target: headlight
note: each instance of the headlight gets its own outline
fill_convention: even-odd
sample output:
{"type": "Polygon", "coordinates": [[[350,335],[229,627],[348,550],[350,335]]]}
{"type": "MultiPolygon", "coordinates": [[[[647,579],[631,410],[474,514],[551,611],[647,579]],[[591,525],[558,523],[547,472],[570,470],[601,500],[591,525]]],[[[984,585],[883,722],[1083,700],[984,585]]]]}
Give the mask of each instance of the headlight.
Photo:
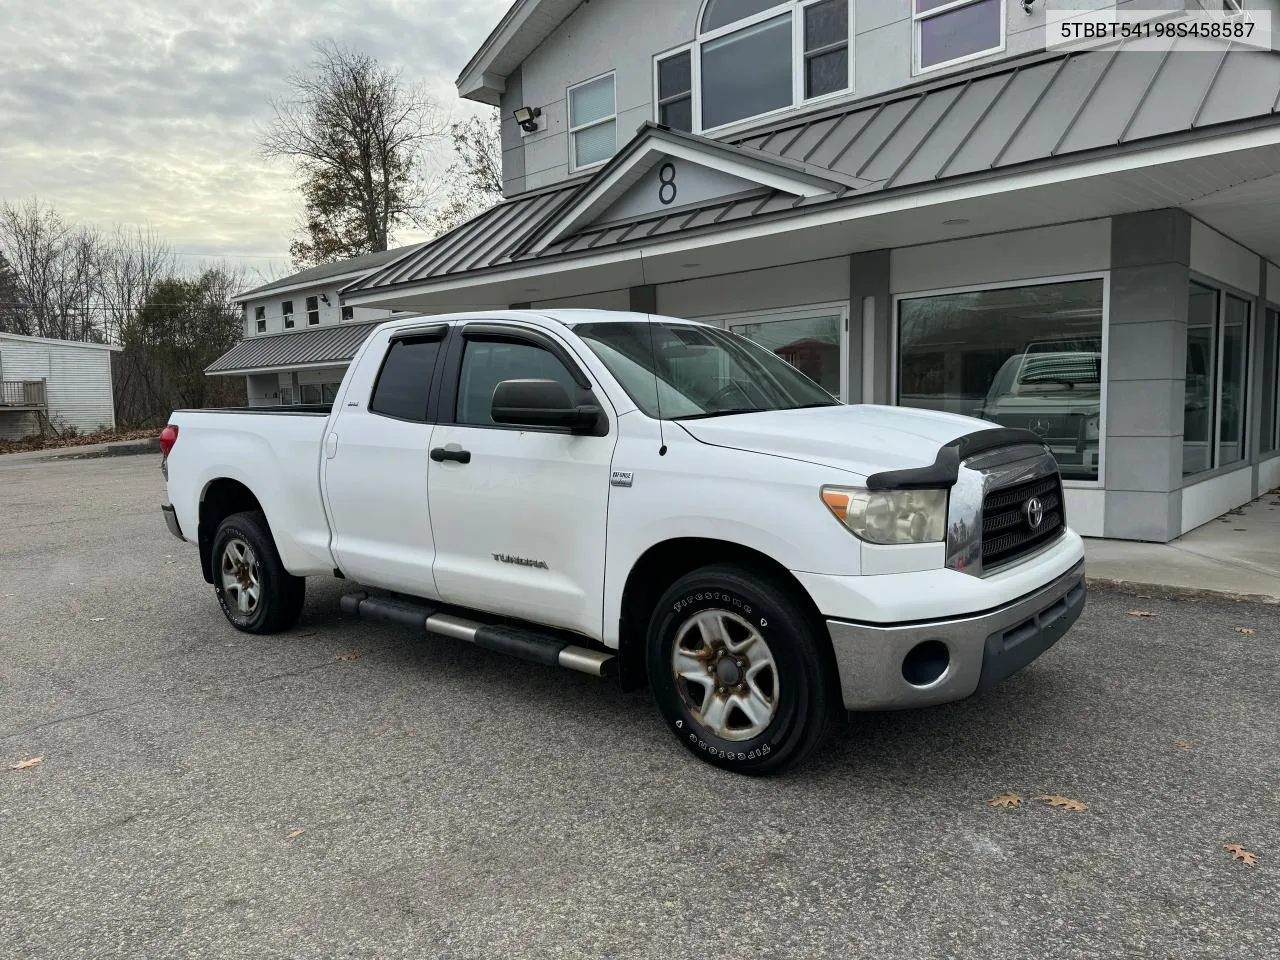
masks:
{"type": "Polygon", "coordinates": [[[859,538],[870,543],[892,544],[941,542],[945,539],[947,500],[947,490],[871,491],[859,488],[827,486],[821,490],[822,499],[834,515],[859,538]]]}

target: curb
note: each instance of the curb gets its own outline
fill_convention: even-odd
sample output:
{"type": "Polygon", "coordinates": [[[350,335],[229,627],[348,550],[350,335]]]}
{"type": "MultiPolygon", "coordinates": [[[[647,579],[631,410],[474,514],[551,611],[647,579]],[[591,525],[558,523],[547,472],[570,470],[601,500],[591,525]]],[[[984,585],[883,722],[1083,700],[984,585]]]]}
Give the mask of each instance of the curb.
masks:
{"type": "Polygon", "coordinates": [[[1086,577],[1086,585],[1091,589],[1098,589],[1125,595],[1166,600],[1198,602],[1204,601],[1280,605],[1280,597],[1268,595],[1244,594],[1224,591],[1131,581],[1086,577]]]}
{"type": "MultiPolygon", "coordinates": [[[[85,452],[77,452],[75,447],[50,448],[45,450],[20,452],[10,455],[23,458],[20,462],[27,463],[73,460],[83,460],[122,456],[141,455],[160,452],[159,438],[150,438],[141,440],[116,442],[105,445],[102,449],[85,452]]],[[[0,455],[0,464],[4,463],[4,457],[9,455],[0,455]]]]}

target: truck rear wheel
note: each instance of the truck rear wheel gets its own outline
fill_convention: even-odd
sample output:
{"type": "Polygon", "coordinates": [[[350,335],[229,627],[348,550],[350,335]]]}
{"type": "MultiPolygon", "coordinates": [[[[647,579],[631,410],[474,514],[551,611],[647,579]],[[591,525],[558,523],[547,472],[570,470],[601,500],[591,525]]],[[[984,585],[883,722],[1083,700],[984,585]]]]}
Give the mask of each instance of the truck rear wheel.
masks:
{"type": "Polygon", "coordinates": [[[212,560],[215,591],[222,610],[228,621],[238,630],[256,634],[269,634],[287,630],[295,624],[300,616],[305,595],[305,579],[290,575],[283,566],[264,514],[259,511],[232,514],[220,524],[212,545],[212,560]]]}
{"type": "Polygon", "coordinates": [[[767,578],[726,564],[699,568],[676,582],[663,596],[653,614],[647,640],[648,675],[659,710],[679,740],[693,754],[714,765],[745,775],[774,774],[802,760],[821,742],[840,708],[820,626],[783,590],[767,578]]]}

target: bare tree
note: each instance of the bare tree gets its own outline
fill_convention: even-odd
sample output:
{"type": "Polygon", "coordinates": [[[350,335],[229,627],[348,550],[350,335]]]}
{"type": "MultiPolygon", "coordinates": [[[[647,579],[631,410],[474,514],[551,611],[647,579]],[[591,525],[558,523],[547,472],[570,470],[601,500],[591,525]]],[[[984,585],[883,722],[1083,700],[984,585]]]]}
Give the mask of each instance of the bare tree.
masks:
{"type": "Polygon", "coordinates": [[[149,298],[158,281],[178,274],[177,258],[172,247],[150,227],[130,229],[118,226],[104,245],[102,278],[104,306],[104,332],[109,342],[121,342],[123,325],[149,298]]]}
{"type": "Polygon", "coordinates": [[[445,135],[440,111],[421,86],[408,83],[400,72],[385,68],[370,56],[329,41],[318,45],[309,72],[289,76],[290,97],[273,100],[274,120],[262,135],[261,150],[264,157],[291,159],[297,168],[305,210],[303,232],[290,249],[298,265],[322,263],[386,249],[396,228],[411,221],[421,199],[420,173],[424,147],[445,135]]]}
{"type": "Polygon", "coordinates": [[[419,220],[420,228],[438,234],[453,230],[503,199],[503,182],[500,116],[496,110],[485,116],[476,116],[451,124],[451,135],[454,158],[441,180],[445,194],[427,215],[419,220]]]}
{"type": "Polygon", "coordinates": [[[0,253],[8,263],[23,294],[23,308],[15,324],[26,335],[63,339],[101,342],[105,335],[102,329],[102,269],[105,245],[102,235],[92,227],[71,225],[52,207],[34,199],[17,206],[7,203],[0,205],[0,253]]]}
{"type": "Polygon", "coordinates": [[[0,251],[0,332],[23,334],[26,330],[27,317],[26,308],[26,296],[17,273],[9,264],[2,251],[0,251]]]}

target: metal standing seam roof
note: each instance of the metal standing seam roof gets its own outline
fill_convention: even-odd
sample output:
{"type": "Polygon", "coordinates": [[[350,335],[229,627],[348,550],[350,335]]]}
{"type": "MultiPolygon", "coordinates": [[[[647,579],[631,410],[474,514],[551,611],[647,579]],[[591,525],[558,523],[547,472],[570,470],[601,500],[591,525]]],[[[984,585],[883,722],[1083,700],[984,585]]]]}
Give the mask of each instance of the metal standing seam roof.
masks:
{"type": "Polygon", "coordinates": [[[417,252],[346,287],[344,293],[362,293],[515,264],[641,242],[688,230],[713,231],[732,222],[834,202],[853,202],[888,189],[924,188],[951,178],[992,173],[1032,162],[1050,163],[1074,156],[1243,121],[1275,122],[1280,103],[1280,53],[1227,46],[1220,52],[1180,50],[1176,42],[1166,52],[1125,51],[1122,43],[1105,48],[1037,56],[776,123],[727,142],[648,126],[592,179],[509,199],[417,252]],[[715,154],[735,150],[752,163],[773,156],[786,171],[826,172],[844,187],[806,200],[764,188],[756,195],[718,200],[671,213],[587,228],[535,255],[529,242],[636,148],[640,140],[661,135],[699,143],[715,154]]]}
{"type": "Polygon", "coordinates": [[[368,254],[345,260],[316,266],[276,280],[236,295],[233,299],[237,302],[261,296],[276,291],[370,270],[380,267],[404,255],[421,244],[414,244],[368,254]]]}
{"type": "Polygon", "coordinates": [[[386,321],[379,320],[370,322],[337,324],[272,335],[246,338],[204,370],[206,374],[214,374],[277,368],[290,368],[312,364],[350,361],[374,329],[386,321]]]}

